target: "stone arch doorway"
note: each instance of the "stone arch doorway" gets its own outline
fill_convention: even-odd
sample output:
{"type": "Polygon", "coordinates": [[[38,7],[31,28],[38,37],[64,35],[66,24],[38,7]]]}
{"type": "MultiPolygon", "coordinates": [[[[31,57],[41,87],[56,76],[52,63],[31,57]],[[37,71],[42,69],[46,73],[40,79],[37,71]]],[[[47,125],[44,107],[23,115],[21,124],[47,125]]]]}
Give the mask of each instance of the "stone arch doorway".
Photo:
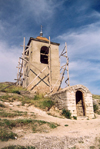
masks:
{"type": "Polygon", "coordinates": [[[85,110],[83,98],[83,93],[81,91],[77,91],[76,94],[76,106],[77,116],[85,116],[85,110]]]}

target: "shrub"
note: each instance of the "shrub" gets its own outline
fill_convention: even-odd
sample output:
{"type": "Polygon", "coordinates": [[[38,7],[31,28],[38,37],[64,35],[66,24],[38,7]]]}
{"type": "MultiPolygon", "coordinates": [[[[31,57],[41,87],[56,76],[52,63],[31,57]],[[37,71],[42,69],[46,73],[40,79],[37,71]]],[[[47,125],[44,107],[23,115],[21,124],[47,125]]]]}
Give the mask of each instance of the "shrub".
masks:
{"type": "Polygon", "coordinates": [[[2,101],[6,101],[12,96],[7,95],[3,96],[0,96],[0,100],[2,101]]]}
{"type": "Polygon", "coordinates": [[[77,117],[75,116],[73,116],[73,119],[77,120],[77,117]]]}
{"type": "Polygon", "coordinates": [[[2,148],[3,149],[35,149],[35,147],[31,146],[25,146],[27,147],[23,146],[21,146],[17,145],[19,146],[13,145],[15,146],[10,146],[2,148]]]}
{"type": "Polygon", "coordinates": [[[59,125],[52,123],[48,123],[51,129],[52,128],[53,129],[57,127],[59,125]]]}
{"type": "Polygon", "coordinates": [[[15,93],[20,94],[20,91],[17,90],[13,90],[12,93],[15,93]]]}
{"type": "Polygon", "coordinates": [[[34,100],[38,100],[44,98],[44,95],[42,94],[37,94],[34,96],[34,100]]]}
{"type": "Polygon", "coordinates": [[[95,149],[95,146],[90,146],[90,149],[95,149]]]}
{"type": "Polygon", "coordinates": [[[37,96],[36,94],[34,97],[34,100],[38,100],[39,98],[38,94],[37,96]]]}
{"type": "Polygon", "coordinates": [[[5,108],[5,104],[4,106],[1,102],[0,104],[0,107],[5,108]]]}
{"type": "Polygon", "coordinates": [[[98,109],[98,105],[97,104],[93,104],[93,107],[95,114],[98,109]]]}
{"type": "Polygon", "coordinates": [[[44,108],[48,107],[49,110],[54,104],[55,103],[51,100],[46,100],[48,101],[43,101],[43,106],[44,108]]]}
{"type": "Polygon", "coordinates": [[[2,92],[6,92],[3,88],[1,91],[2,92]]]}
{"type": "Polygon", "coordinates": [[[68,125],[69,124],[65,124],[66,128],[68,125]]]}
{"type": "Polygon", "coordinates": [[[15,135],[16,136],[18,135],[12,132],[9,132],[4,129],[0,129],[0,140],[3,141],[8,141],[10,139],[15,139],[15,135]]]}
{"type": "Polygon", "coordinates": [[[100,115],[100,111],[97,111],[97,114],[100,115]]]}
{"type": "Polygon", "coordinates": [[[25,101],[22,101],[22,106],[26,105],[25,104],[25,101]]]}
{"type": "Polygon", "coordinates": [[[62,112],[62,116],[63,114],[66,118],[71,119],[71,112],[68,110],[63,109],[62,112]]]}

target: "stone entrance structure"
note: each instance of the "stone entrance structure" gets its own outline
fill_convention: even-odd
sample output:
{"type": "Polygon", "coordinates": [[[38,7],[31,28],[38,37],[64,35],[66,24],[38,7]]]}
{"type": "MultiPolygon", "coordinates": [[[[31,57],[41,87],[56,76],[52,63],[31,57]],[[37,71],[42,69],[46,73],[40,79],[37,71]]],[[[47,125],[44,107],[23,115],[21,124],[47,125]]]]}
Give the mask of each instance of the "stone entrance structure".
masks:
{"type": "Polygon", "coordinates": [[[93,104],[91,91],[90,93],[89,89],[82,85],[73,85],[75,86],[70,86],[61,90],[62,91],[57,92],[51,96],[53,101],[54,101],[56,105],[59,109],[63,109],[70,110],[70,111],[72,114],[72,116],[77,116],[77,117],[81,116],[85,116],[90,119],[94,117],[93,104]]]}

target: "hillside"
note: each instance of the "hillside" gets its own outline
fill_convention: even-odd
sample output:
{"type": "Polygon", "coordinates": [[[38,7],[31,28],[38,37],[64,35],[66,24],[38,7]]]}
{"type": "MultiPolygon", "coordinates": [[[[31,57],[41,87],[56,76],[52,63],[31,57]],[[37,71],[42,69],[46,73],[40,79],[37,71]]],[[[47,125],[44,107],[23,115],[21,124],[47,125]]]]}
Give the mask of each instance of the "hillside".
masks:
{"type": "Polygon", "coordinates": [[[17,87],[12,83],[0,83],[0,148],[3,149],[3,148],[8,149],[18,148],[39,149],[99,149],[100,147],[100,117],[99,112],[100,96],[98,95],[93,95],[94,104],[95,110],[95,118],[90,120],[87,119],[82,117],[77,120],[73,119],[68,119],[63,116],[61,111],[58,110],[50,99],[51,98],[44,98],[44,96],[37,93],[38,94],[31,94],[21,87],[17,87]]]}

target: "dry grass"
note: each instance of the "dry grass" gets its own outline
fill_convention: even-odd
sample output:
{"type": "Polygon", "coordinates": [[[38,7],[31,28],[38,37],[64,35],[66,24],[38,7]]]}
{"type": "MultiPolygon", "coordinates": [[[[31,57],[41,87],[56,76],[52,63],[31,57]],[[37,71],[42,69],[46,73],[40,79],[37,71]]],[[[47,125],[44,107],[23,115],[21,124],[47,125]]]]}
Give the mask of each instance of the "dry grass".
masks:
{"type": "Polygon", "coordinates": [[[100,99],[100,95],[96,95],[94,94],[92,95],[93,99],[100,99]]]}
{"type": "Polygon", "coordinates": [[[16,134],[12,131],[14,130],[15,132],[15,128],[17,130],[19,128],[23,130],[24,130],[25,127],[25,130],[29,130],[29,127],[33,133],[42,132],[46,132],[44,133],[50,132],[48,131],[55,128],[60,125],[58,125],[58,124],[50,122],[42,121],[42,120],[26,119],[20,119],[12,120],[4,119],[0,119],[0,140],[2,141],[6,141],[10,139],[15,139],[16,135],[18,138],[18,134],[16,134]]]}
{"type": "Polygon", "coordinates": [[[17,136],[17,134],[13,133],[13,132],[6,129],[0,128],[0,140],[3,141],[8,141],[10,139],[15,139],[17,136]]]}
{"type": "Polygon", "coordinates": [[[8,112],[3,110],[1,111],[0,112],[0,117],[8,117],[12,118],[18,116],[26,116],[27,114],[27,112],[18,111],[14,111],[8,112]]]}
{"type": "MultiPolygon", "coordinates": [[[[51,123],[46,121],[37,120],[31,116],[32,114],[34,117],[34,113],[30,113],[30,115],[29,119],[25,117],[25,115],[26,117],[29,113],[21,111],[8,110],[8,107],[2,102],[6,102],[5,101],[10,103],[16,101],[21,101],[23,107],[26,104],[28,104],[28,106],[33,105],[42,109],[44,109],[48,108],[48,111],[54,104],[50,98],[43,98],[45,97],[41,94],[38,94],[33,97],[35,98],[31,98],[23,95],[22,96],[21,91],[26,90],[21,87],[18,87],[14,85],[11,86],[7,88],[7,84],[0,83],[0,91],[1,89],[4,93],[5,91],[5,96],[0,96],[0,100],[2,101],[0,105],[0,115],[2,119],[0,119],[0,137],[1,141],[6,141],[10,139],[15,139],[16,137],[20,137],[24,135],[25,135],[24,132],[27,133],[27,130],[28,132],[30,127],[30,133],[46,133],[50,131],[58,126],[60,126],[59,125],[55,123],[51,123]],[[24,116],[24,117],[25,118],[21,117],[21,119],[15,119],[16,117],[17,116],[24,116]],[[18,131],[19,130],[21,130],[21,136],[20,135],[18,131]],[[11,95],[9,93],[15,93],[11,95]],[[13,117],[15,120],[12,119],[13,117]],[[6,117],[6,119],[3,118],[6,117]]],[[[18,148],[19,149],[23,148],[24,149],[28,148],[29,149],[34,149],[34,147],[26,147],[26,148],[23,146],[9,146],[6,148],[6,147],[3,149],[7,149],[7,148],[12,149],[18,148]]],[[[100,95],[93,95],[93,98],[100,99],[100,95]]],[[[68,127],[68,124],[63,125],[66,127],[68,127]]],[[[20,107],[15,106],[18,108],[20,107]]],[[[92,145],[91,148],[93,147],[92,145]]],[[[75,148],[74,146],[73,149],[75,148]]]]}
{"type": "MultiPolygon", "coordinates": [[[[10,103],[16,101],[21,101],[23,107],[26,104],[28,104],[28,106],[33,105],[42,109],[48,108],[49,110],[54,104],[50,98],[43,98],[45,97],[41,94],[38,94],[33,97],[35,98],[33,98],[23,95],[20,94],[21,91],[25,91],[26,90],[21,87],[20,87],[13,85],[9,86],[9,83],[0,83],[0,90],[6,93],[4,94],[6,95],[0,96],[0,100],[2,101],[0,104],[0,117],[4,119],[0,119],[0,140],[2,141],[6,141],[10,139],[15,139],[17,135],[17,138],[19,134],[15,134],[14,132],[18,129],[22,129],[24,132],[30,128],[31,132],[35,133],[38,132],[50,132],[48,131],[55,128],[60,125],[55,123],[51,123],[44,121],[32,119],[26,119],[25,116],[29,113],[21,111],[16,110],[18,111],[11,110],[9,106],[5,106],[4,102],[10,103]],[[11,120],[11,118],[15,118],[17,116],[24,116],[24,119],[19,119],[11,120]],[[13,93],[14,94],[9,94],[9,93],[13,93]],[[9,117],[10,119],[10,120],[8,119],[9,117]],[[6,119],[3,118],[5,117],[6,119]]],[[[33,112],[31,115],[35,116],[34,115],[33,112]]]]}
{"type": "Polygon", "coordinates": [[[2,82],[4,83],[0,83],[0,91],[8,93],[16,93],[20,94],[20,91],[24,90],[25,92],[26,90],[26,89],[15,85],[13,82],[2,82]]]}
{"type": "Polygon", "coordinates": [[[1,149],[35,149],[35,147],[33,146],[25,146],[13,145],[15,146],[11,145],[13,146],[8,146],[1,149]]]}

